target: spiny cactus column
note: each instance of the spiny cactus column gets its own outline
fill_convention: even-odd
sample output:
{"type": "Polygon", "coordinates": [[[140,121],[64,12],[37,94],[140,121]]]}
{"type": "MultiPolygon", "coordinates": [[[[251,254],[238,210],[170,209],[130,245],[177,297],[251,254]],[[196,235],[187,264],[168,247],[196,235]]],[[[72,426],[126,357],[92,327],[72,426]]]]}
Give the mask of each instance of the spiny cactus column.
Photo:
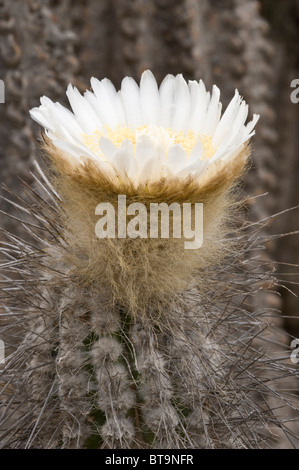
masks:
{"type": "Polygon", "coordinates": [[[278,417],[269,405],[271,396],[285,407],[298,411],[295,401],[275,389],[273,382],[281,376],[292,378],[296,371],[256,345],[255,339],[265,340],[264,330],[272,331],[258,307],[252,313],[247,298],[255,295],[266,282],[275,285],[270,269],[262,269],[261,260],[249,255],[264,239],[255,226],[243,229],[234,222],[237,206],[236,186],[247,164],[250,138],[258,116],[246,125],[247,108],[237,92],[220,120],[219,88],[214,87],[211,96],[205,89],[203,82],[186,82],[182,76],[167,76],[159,89],[151,71],[146,71],[141,78],[140,87],[129,77],[125,77],[119,94],[108,80],[91,80],[93,91],[83,96],[69,85],[67,92],[74,114],[43,96],[40,108],[31,109],[31,115],[47,129],[43,147],[50,165],[47,176],[38,168],[41,193],[27,187],[27,198],[16,206],[30,219],[23,221],[31,237],[27,242],[10,233],[0,249],[7,260],[1,267],[2,300],[10,326],[0,330],[4,339],[21,322],[27,332],[19,348],[8,357],[3,373],[1,447],[80,448],[250,448],[272,446],[275,426],[294,439],[283,417],[278,417]],[[153,203],[172,206],[169,223],[176,224],[174,206],[184,210],[189,203],[195,224],[196,204],[203,203],[203,248],[190,250],[185,248],[185,240],[170,232],[167,237],[152,236],[148,218],[143,236],[103,236],[97,232],[97,209],[102,202],[112,209],[117,221],[122,217],[119,196],[126,197],[128,208],[140,203],[148,213],[153,203]]]}
{"type": "MultiPolygon", "coordinates": [[[[35,248],[14,236],[3,248],[10,259],[1,270],[24,273],[23,281],[2,283],[2,298],[9,307],[6,314],[11,326],[0,331],[4,340],[12,333],[16,334],[15,323],[21,322],[28,332],[18,350],[8,357],[1,379],[1,448],[144,448],[254,448],[274,445],[275,427],[279,427],[293,440],[282,417],[280,422],[269,407],[273,395],[274,404],[298,410],[288,394],[284,395],[273,387],[273,378],[296,376],[296,370],[267,354],[263,342],[265,328],[271,333],[271,327],[264,322],[262,310],[249,311],[246,298],[257,294],[263,284],[275,281],[270,272],[261,269],[260,260],[250,258],[251,249],[263,239],[257,237],[253,226],[251,234],[245,227],[234,234],[239,248],[231,253],[219,264],[201,270],[202,281],[208,280],[209,290],[195,284],[162,308],[163,320],[148,309],[148,317],[134,319],[125,308],[113,303],[108,291],[98,283],[86,284],[86,279],[78,277],[68,259],[72,249],[62,237],[57,245],[60,222],[53,208],[53,200],[44,203],[34,194],[36,205],[31,204],[34,223],[27,225],[33,238],[43,236],[44,243],[35,248]],[[256,337],[262,340],[256,348],[256,337]],[[273,430],[272,436],[267,435],[268,429],[273,430]]],[[[51,187],[44,188],[51,195],[51,187]]],[[[80,262],[86,263],[81,253],[80,262]]]]}

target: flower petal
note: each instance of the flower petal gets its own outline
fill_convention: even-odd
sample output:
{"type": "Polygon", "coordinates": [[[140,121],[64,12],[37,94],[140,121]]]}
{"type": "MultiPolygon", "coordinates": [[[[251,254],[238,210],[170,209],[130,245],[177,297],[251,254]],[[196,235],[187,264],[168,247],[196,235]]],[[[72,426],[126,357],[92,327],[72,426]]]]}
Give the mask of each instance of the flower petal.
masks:
{"type": "Polygon", "coordinates": [[[136,146],[135,155],[137,160],[141,162],[150,158],[154,155],[155,151],[155,145],[151,138],[148,136],[144,134],[143,134],[138,137],[136,144],[136,146]]]}
{"type": "Polygon", "coordinates": [[[193,163],[199,160],[200,160],[201,156],[202,156],[203,148],[201,143],[200,140],[198,140],[191,151],[189,156],[188,163],[189,164],[193,163]]]}
{"type": "Polygon", "coordinates": [[[181,73],[175,77],[174,88],[174,110],[172,119],[171,126],[174,131],[181,131],[185,132],[188,128],[189,124],[190,106],[190,94],[188,86],[181,73]]]}
{"type": "Polygon", "coordinates": [[[187,155],[186,153],[180,144],[175,144],[169,148],[167,163],[169,167],[173,172],[173,173],[177,173],[178,172],[186,166],[187,160],[187,155]]]}
{"type": "Polygon", "coordinates": [[[117,147],[115,147],[111,140],[105,136],[101,136],[99,143],[99,147],[103,154],[107,159],[112,161],[114,156],[118,150],[117,147]]]}
{"type": "Polygon", "coordinates": [[[222,116],[213,136],[213,145],[218,147],[223,139],[229,134],[231,126],[238,111],[240,103],[240,96],[237,89],[235,90],[235,94],[233,98],[230,102],[222,116]]]}
{"type": "Polygon", "coordinates": [[[175,81],[175,77],[169,74],[165,77],[160,86],[159,92],[160,96],[161,110],[161,125],[165,127],[165,128],[169,128],[171,125],[172,116],[174,111],[174,99],[175,81]]]}
{"type": "MultiPolygon", "coordinates": [[[[207,107],[210,101],[210,93],[206,91],[205,85],[201,79],[196,89],[196,94],[193,90],[191,103],[190,118],[189,127],[195,134],[202,133],[202,129],[205,121],[207,111],[207,107]]],[[[194,85],[190,86],[194,89],[194,85]]]]}
{"type": "Polygon", "coordinates": [[[115,106],[116,90],[115,93],[111,92],[111,88],[97,79],[93,77],[91,79],[91,85],[94,93],[86,92],[86,97],[95,110],[97,114],[103,123],[108,125],[113,128],[119,124],[120,120],[115,106]]]}
{"type": "Polygon", "coordinates": [[[78,122],[81,126],[84,132],[89,134],[93,133],[96,129],[101,127],[102,123],[93,109],[86,99],[81,95],[79,91],[70,84],[67,89],[66,93],[73,111],[76,117],[78,122]]]}
{"type": "Polygon", "coordinates": [[[141,106],[143,118],[143,123],[147,125],[160,125],[160,99],[159,92],[156,80],[153,74],[148,70],[142,73],[140,84],[140,94],[141,106]]]}
{"type": "Polygon", "coordinates": [[[139,127],[142,123],[141,107],[140,98],[140,91],[138,86],[136,82],[130,77],[125,77],[122,82],[120,95],[121,97],[125,112],[126,120],[128,125],[134,128],[139,127]]]}
{"type": "Polygon", "coordinates": [[[215,129],[219,122],[221,111],[221,104],[219,107],[220,92],[219,88],[215,85],[214,84],[211,99],[208,107],[205,119],[205,123],[203,127],[203,134],[210,135],[212,135],[215,129]]]}
{"type": "Polygon", "coordinates": [[[43,127],[54,132],[56,128],[55,127],[50,121],[47,116],[46,112],[41,109],[43,107],[34,107],[36,108],[32,108],[29,112],[32,119],[34,120],[43,127]]]}
{"type": "Polygon", "coordinates": [[[150,181],[159,180],[161,177],[161,170],[162,166],[160,157],[154,156],[154,158],[148,160],[147,162],[141,170],[139,175],[141,183],[145,183],[146,181],[150,181]]]}
{"type": "Polygon", "coordinates": [[[192,163],[187,166],[179,172],[178,172],[176,176],[186,178],[186,177],[201,174],[205,171],[210,163],[210,161],[208,160],[199,160],[197,161],[192,163]]]}
{"type": "Polygon", "coordinates": [[[107,93],[109,96],[117,119],[118,125],[125,125],[126,123],[126,119],[124,109],[119,95],[111,81],[105,78],[101,81],[101,82],[105,88],[107,93]]]}

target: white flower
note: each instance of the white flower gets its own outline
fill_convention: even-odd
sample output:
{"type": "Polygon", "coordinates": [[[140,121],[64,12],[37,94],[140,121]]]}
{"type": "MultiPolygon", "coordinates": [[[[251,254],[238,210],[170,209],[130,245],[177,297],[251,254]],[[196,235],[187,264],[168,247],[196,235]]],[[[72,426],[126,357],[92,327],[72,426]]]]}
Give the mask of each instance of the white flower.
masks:
{"type": "Polygon", "coordinates": [[[90,158],[97,162],[101,168],[109,174],[127,175],[134,183],[142,183],[159,179],[163,176],[175,176],[181,178],[188,176],[200,177],[212,163],[218,160],[232,159],[241,151],[246,141],[255,133],[253,129],[260,116],[254,115],[252,121],[245,125],[248,113],[248,106],[236,90],[233,98],[222,116],[219,89],[214,84],[212,94],[208,93],[203,82],[185,81],[182,75],[167,75],[159,88],[152,73],[148,70],[142,74],[140,86],[129,76],[123,79],[120,91],[116,91],[112,83],[107,79],[99,80],[95,78],[90,79],[93,92],[87,90],[83,97],[77,89],[69,85],[66,93],[73,111],[73,113],[58,103],[54,103],[48,97],[42,97],[40,106],[30,111],[31,117],[45,128],[47,136],[51,139],[56,147],[76,158],[79,164],[90,158]]]}

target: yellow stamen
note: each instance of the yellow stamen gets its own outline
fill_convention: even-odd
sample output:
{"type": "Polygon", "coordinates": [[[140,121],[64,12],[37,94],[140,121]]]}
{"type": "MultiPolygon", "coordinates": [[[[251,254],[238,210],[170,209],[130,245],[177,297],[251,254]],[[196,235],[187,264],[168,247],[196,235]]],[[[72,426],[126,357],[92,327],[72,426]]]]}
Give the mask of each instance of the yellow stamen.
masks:
{"type": "Polygon", "coordinates": [[[82,134],[83,143],[94,153],[100,157],[102,154],[99,147],[99,142],[102,136],[109,138],[114,145],[119,148],[124,139],[128,139],[133,145],[135,150],[137,137],[143,134],[152,137],[164,147],[167,153],[170,145],[176,144],[180,144],[189,156],[198,139],[201,143],[203,148],[201,159],[211,158],[214,154],[216,150],[213,145],[211,136],[203,134],[196,134],[191,130],[185,133],[182,131],[176,132],[171,129],[157,126],[143,126],[133,129],[128,127],[120,126],[113,128],[105,125],[101,130],[97,130],[91,134],[82,134]]]}

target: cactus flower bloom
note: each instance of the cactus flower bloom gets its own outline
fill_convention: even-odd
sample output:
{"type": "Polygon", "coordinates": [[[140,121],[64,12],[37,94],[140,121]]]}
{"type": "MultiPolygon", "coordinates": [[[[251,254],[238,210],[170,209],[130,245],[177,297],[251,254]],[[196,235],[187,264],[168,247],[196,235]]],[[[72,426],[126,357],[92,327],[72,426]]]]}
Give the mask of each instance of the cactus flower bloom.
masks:
{"type": "Polygon", "coordinates": [[[195,178],[201,177],[214,162],[232,159],[242,151],[244,145],[254,133],[254,128],[259,116],[254,114],[252,121],[245,125],[248,114],[248,106],[237,91],[221,118],[220,90],[214,84],[212,93],[207,91],[203,82],[192,81],[186,82],[182,75],[167,75],[159,88],[153,74],[148,70],[141,75],[140,87],[131,77],[123,78],[121,90],[117,92],[110,80],[91,78],[92,91],[86,91],[83,96],[70,83],[66,93],[73,111],[71,112],[59,103],[55,103],[45,96],[41,98],[41,105],[30,111],[31,117],[45,128],[48,138],[75,163],[92,159],[109,176],[127,177],[135,185],[156,181],[163,177],[173,177],[184,178],[190,175],[195,178]]]}

